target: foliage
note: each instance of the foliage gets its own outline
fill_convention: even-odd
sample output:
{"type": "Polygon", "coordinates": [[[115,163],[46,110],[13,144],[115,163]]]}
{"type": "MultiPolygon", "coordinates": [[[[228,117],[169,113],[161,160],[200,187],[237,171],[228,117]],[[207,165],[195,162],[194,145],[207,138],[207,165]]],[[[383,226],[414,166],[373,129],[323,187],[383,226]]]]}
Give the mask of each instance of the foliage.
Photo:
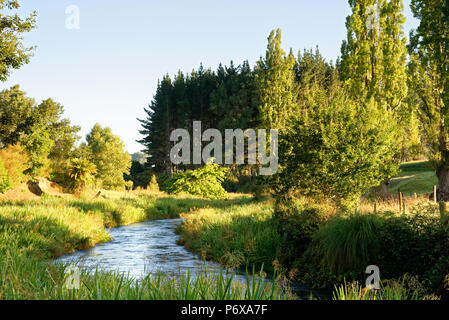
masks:
{"type": "Polygon", "coordinates": [[[85,189],[87,185],[93,181],[94,176],[97,172],[96,166],[92,163],[85,159],[72,159],[69,166],[68,171],[68,187],[70,191],[79,194],[85,189]]]}
{"type": "Polygon", "coordinates": [[[131,166],[131,157],[129,153],[125,151],[125,147],[123,141],[117,136],[113,134],[110,128],[103,128],[97,123],[86,137],[87,145],[82,146],[85,150],[86,158],[95,165],[98,171],[97,172],[96,178],[103,188],[108,189],[123,189],[125,185],[124,174],[129,174],[129,170],[131,166]]]}
{"type": "Polygon", "coordinates": [[[10,180],[8,176],[8,172],[5,167],[4,162],[0,157],[0,193],[4,193],[11,188],[11,185],[10,180]]]}
{"type": "Polygon", "coordinates": [[[403,12],[403,0],[348,0],[352,13],[347,19],[346,25],[347,29],[347,39],[343,42],[341,50],[342,54],[340,69],[342,78],[346,83],[352,97],[361,101],[369,101],[372,97],[377,102],[379,107],[392,110],[400,108],[407,96],[406,56],[407,58],[406,40],[402,30],[405,19],[403,12]]]}
{"type": "Polygon", "coordinates": [[[326,286],[343,281],[343,279],[363,281],[366,277],[364,272],[367,265],[376,265],[380,268],[383,279],[392,279],[401,277],[405,274],[418,277],[428,291],[434,292],[440,287],[449,269],[447,262],[449,255],[449,237],[441,223],[439,214],[434,206],[419,205],[410,210],[408,215],[398,215],[390,212],[370,214],[341,214],[332,219],[315,234],[306,252],[296,262],[300,279],[313,286],[326,286]]]}
{"type": "Polygon", "coordinates": [[[355,103],[342,91],[329,98],[323,96],[312,104],[304,108],[302,112],[291,118],[291,124],[284,134],[280,137],[279,162],[282,166],[279,171],[279,178],[276,186],[278,194],[284,194],[291,190],[299,190],[303,195],[318,196],[325,196],[340,205],[346,206],[354,204],[363,192],[368,191],[370,187],[377,185],[386,177],[392,177],[397,166],[393,163],[395,134],[390,130],[394,124],[390,112],[380,110],[372,100],[362,105],[355,103]]]}
{"type": "Polygon", "coordinates": [[[21,91],[19,86],[13,86],[11,89],[3,90],[0,94],[0,123],[2,123],[0,130],[0,146],[3,148],[20,143],[26,151],[29,160],[27,173],[34,177],[46,173],[49,163],[48,156],[55,160],[67,159],[71,156],[70,152],[73,148],[74,144],[77,139],[76,133],[80,128],[72,126],[67,119],[61,119],[63,112],[63,107],[59,104],[50,99],[45,100],[38,104],[32,99],[27,97],[25,92],[21,91]]]}
{"type": "Polygon", "coordinates": [[[18,0],[0,0],[0,22],[1,26],[0,37],[0,51],[2,54],[0,60],[0,81],[6,81],[12,69],[18,69],[25,64],[28,63],[33,51],[34,47],[25,47],[22,42],[23,39],[22,34],[29,32],[35,28],[36,16],[36,12],[33,12],[28,18],[21,18],[18,14],[10,15],[3,13],[4,10],[17,10],[20,6],[18,0]]]}
{"type": "Polygon", "coordinates": [[[353,282],[348,284],[346,282],[340,286],[336,286],[333,295],[333,300],[419,300],[418,297],[417,292],[412,290],[407,290],[405,285],[406,275],[399,281],[395,281],[381,282],[381,288],[378,290],[365,288],[357,282],[353,282]]]}
{"type": "Polygon", "coordinates": [[[194,195],[198,195],[213,199],[223,199],[228,197],[227,193],[221,185],[225,178],[228,171],[227,168],[222,167],[210,160],[206,165],[196,170],[190,170],[180,173],[175,173],[168,184],[166,191],[173,194],[177,194],[183,192],[194,195]]]}
{"type": "Polygon", "coordinates": [[[145,152],[152,157],[147,157],[147,167],[153,169],[156,174],[170,174],[176,170],[195,169],[195,165],[173,165],[170,160],[170,151],[173,144],[170,140],[170,134],[174,129],[183,128],[187,130],[192,134],[192,121],[201,121],[203,129],[215,128],[221,131],[224,140],[225,129],[248,128],[257,127],[259,123],[258,108],[258,94],[256,88],[255,75],[248,62],[244,61],[242,65],[236,66],[231,62],[230,66],[220,65],[216,72],[209,69],[204,69],[202,65],[198,69],[186,74],[179,72],[173,79],[166,75],[158,83],[156,92],[148,108],[145,108],[146,118],[140,120],[142,127],[142,139],[138,141],[145,147],[145,152]]]}
{"type": "Polygon", "coordinates": [[[20,144],[13,145],[15,146],[10,145],[4,149],[0,149],[0,157],[3,161],[6,169],[8,173],[8,177],[10,181],[12,188],[16,187],[25,181],[25,177],[24,173],[28,168],[28,157],[24,149],[20,144]]]}
{"type": "Polygon", "coordinates": [[[125,174],[124,177],[126,181],[132,181],[133,183],[134,188],[146,188],[150,182],[152,174],[152,170],[148,168],[146,168],[145,164],[135,160],[133,160],[131,164],[131,168],[130,169],[129,174],[125,174]]]}
{"type": "Polygon", "coordinates": [[[153,174],[151,177],[151,179],[146,189],[152,192],[158,192],[160,191],[158,183],[155,175],[153,174]]]}
{"type": "Polygon", "coordinates": [[[409,47],[411,57],[409,67],[410,72],[409,83],[418,97],[418,114],[427,143],[426,151],[436,170],[439,181],[439,199],[445,199],[449,197],[449,166],[448,127],[446,121],[449,114],[449,57],[447,53],[449,45],[449,5],[446,1],[412,0],[411,7],[414,17],[420,20],[418,28],[412,32],[409,47]]]}
{"type": "Polygon", "coordinates": [[[263,129],[283,129],[287,120],[293,112],[294,104],[295,76],[294,69],[295,60],[291,52],[287,57],[281,46],[281,30],[272,31],[268,38],[268,44],[265,58],[259,61],[256,68],[256,79],[259,92],[260,105],[259,110],[263,129]]]}
{"type": "Polygon", "coordinates": [[[295,262],[307,249],[319,228],[326,224],[328,220],[336,210],[331,205],[314,201],[310,198],[287,196],[282,198],[278,198],[276,204],[274,214],[277,222],[279,234],[282,240],[282,244],[279,254],[279,261],[283,267],[292,268],[295,262]]]}
{"type": "Polygon", "coordinates": [[[245,196],[236,199],[231,202],[226,201],[224,207],[220,208],[215,207],[202,209],[193,215],[184,215],[185,221],[179,228],[180,236],[180,242],[187,248],[204,257],[221,263],[229,267],[242,269],[262,266],[265,271],[272,272],[277,264],[277,255],[281,240],[277,230],[276,221],[273,216],[273,210],[271,202],[254,202],[252,198],[245,196]]]}

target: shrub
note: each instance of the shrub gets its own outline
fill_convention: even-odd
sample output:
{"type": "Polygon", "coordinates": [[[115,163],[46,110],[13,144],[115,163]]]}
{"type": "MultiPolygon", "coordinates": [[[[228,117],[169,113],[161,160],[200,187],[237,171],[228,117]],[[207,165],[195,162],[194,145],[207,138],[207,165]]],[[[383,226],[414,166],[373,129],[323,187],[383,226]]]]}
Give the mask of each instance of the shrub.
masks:
{"type": "Polygon", "coordinates": [[[275,208],[275,216],[278,224],[278,228],[282,241],[280,256],[280,263],[285,267],[292,267],[294,263],[307,249],[314,235],[321,226],[325,224],[334,211],[334,208],[330,205],[315,203],[309,199],[303,198],[289,198],[287,197],[277,201],[275,208]]]}
{"type": "Polygon", "coordinates": [[[153,174],[149,183],[147,187],[147,191],[148,190],[152,192],[158,192],[160,191],[158,183],[155,175],[153,174]]]}
{"type": "Polygon", "coordinates": [[[82,192],[88,184],[93,180],[93,176],[97,171],[96,166],[92,163],[87,160],[83,159],[72,159],[68,170],[69,188],[70,192],[78,193],[82,192]]]}
{"type": "Polygon", "coordinates": [[[209,160],[206,165],[196,170],[190,170],[180,173],[176,173],[168,183],[168,187],[166,189],[168,193],[177,194],[183,192],[193,195],[198,195],[213,199],[224,199],[228,197],[228,194],[222,186],[222,184],[229,169],[221,167],[209,160]]]}
{"type": "Polygon", "coordinates": [[[440,215],[436,208],[421,204],[416,207],[411,209],[410,215],[403,216],[399,216],[391,214],[383,219],[382,223],[382,227],[378,235],[382,250],[379,256],[379,260],[378,265],[382,270],[384,277],[393,278],[405,273],[422,276],[422,280],[426,282],[428,286],[434,288],[440,284],[443,280],[445,275],[449,270],[448,266],[449,254],[449,235],[440,222],[440,215]]]}
{"type": "Polygon", "coordinates": [[[5,149],[0,150],[0,159],[2,159],[5,167],[7,171],[8,177],[12,188],[16,187],[25,181],[25,177],[24,173],[28,168],[28,163],[29,159],[26,153],[20,144],[10,145],[5,149]]]}
{"type": "Polygon", "coordinates": [[[432,206],[421,205],[410,209],[410,213],[406,215],[399,215],[389,212],[361,215],[362,214],[340,215],[332,219],[316,233],[309,247],[299,260],[300,278],[309,285],[316,286],[327,286],[336,282],[342,282],[345,277],[349,281],[362,281],[366,280],[365,268],[369,265],[376,265],[380,268],[382,279],[397,279],[406,274],[418,277],[431,292],[444,291],[443,281],[445,276],[449,271],[449,235],[441,224],[438,211],[432,206]]]}
{"type": "Polygon", "coordinates": [[[11,188],[11,186],[10,181],[8,177],[8,173],[4,165],[4,163],[2,159],[0,159],[0,193],[4,193],[11,188]]]}

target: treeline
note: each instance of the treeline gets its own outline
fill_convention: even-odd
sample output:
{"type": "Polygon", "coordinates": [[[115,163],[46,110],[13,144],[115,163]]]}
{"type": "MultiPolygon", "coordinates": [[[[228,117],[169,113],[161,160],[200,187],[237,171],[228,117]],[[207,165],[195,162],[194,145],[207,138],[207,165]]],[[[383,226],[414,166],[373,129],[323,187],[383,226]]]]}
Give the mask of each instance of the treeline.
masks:
{"type": "MultiPolygon", "coordinates": [[[[424,140],[421,134],[416,111],[414,109],[414,92],[407,90],[407,77],[402,38],[397,39],[401,53],[391,51],[389,61],[382,51],[370,61],[357,61],[352,52],[356,52],[358,43],[353,41],[344,44],[342,48],[342,58],[333,63],[325,60],[318,49],[301,51],[295,57],[292,50],[287,54],[281,49],[281,31],[272,31],[269,38],[266,54],[252,68],[247,61],[237,66],[232,62],[227,66],[220,65],[216,71],[202,67],[187,74],[180,71],[172,80],[168,74],[158,83],[157,91],[146,112],[148,118],[141,120],[143,137],[139,142],[145,146],[145,151],[149,156],[146,166],[158,174],[170,175],[176,171],[195,168],[195,165],[174,165],[170,160],[170,151],[174,144],[170,139],[170,133],[177,128],[187,129],[192,135],[192,121],[201,121],[203,131],[209,128],[220,129],[224,140],[224,129],[278,129],[280,133],[280,160],[281,168],[275,178],[271,179],[270,184],[281,193],[291,188],[300,188],[305,193],[330,192],[337,196],[354,198],[371,186],[375,186],[393,176],[400,162],[422,157],[424,140]],[[360,75],[363,70],[356,70],[363,62],[366,66],[365,73],[371,73],[371,67],[375,69],[378,79],[372,78],[370,74],[360,75]],[[386,80],[392,88],[387,92],[375,84],[386,80]],[[402,63],[399,71],[390,68],[391,74],[382,70],[395,63],[402,63]],[[350,175],[355,184],[348,184],[347,170],[354,170],[350,175]],[[378,132],[373,132],[371,126],[377,126],[378,132]],[[340,160],[349,158],[347,164],[340,160]]],[[[229,179],[244,181],[258,174],[254,165],[233,165],[229,179]]],[[[384,34],[383,41],[389,41],[384,34]]]]}
{"type": "Polygon", "coordinates": [[[224,133],[224,129],[239,128],[254,128],[259,126],[258,97],[257,93],[254,71],[246,60],[240,65],[236,66],[231,62],[230,66],[220,65],[217,71],[201,67],[196,71],[192,71],[189,75],[179,71],[172,81],[168,74],[159,82],[154,98],[149,107],[145,109],[148,116],[146,120],[140,120],[143,128],[140,132],[144,137],[140,142],[146,147],[145,152],[152,156],[147,159],[148,166],[152,167],[156,173],[165,173],[170,174],[176,169],[170,160],[170,151],[173,145],[170,141],[170,133],[174,130],[180,128],[187,129],[191,134],[193,121],[202,121],[202,131],[212,128],[219,129],[224,133]]]}
{"type": "Polygon", "coordinates": [[[102,128],[99,124],[95,125],[86,137],[86,141],[78,145],[80,127],[72,125],[69,120],[63,117],[64,107],[50,98],[39,103],[25,94],[18,85],[0,92],[0,192],[3,193],[37,177],[47,177],[51,180],[59,183],[72,192],[80,192],[87,184],[95,183],[97,187],[110,189],[125,188],[124,174],[128,174],[131,163],[131,157],[125,150],[124,143],[107,128],[102,128]]]}

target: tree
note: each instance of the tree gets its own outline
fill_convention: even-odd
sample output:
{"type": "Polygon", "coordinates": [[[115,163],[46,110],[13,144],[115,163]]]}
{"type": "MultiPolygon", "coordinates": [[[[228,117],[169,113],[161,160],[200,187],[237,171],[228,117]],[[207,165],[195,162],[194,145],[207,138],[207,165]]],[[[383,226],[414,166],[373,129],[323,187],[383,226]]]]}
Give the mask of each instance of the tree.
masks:
{"type": "Polygon", "coordinates": [[[256,68],[256,79],[259,90],[260,108],[259,108],[262,125],[265,129],[283,129],[286,121],[292,113],[294,108],[294,98],[295,78],[294,67],[295,61],[291,52],[287,57],[281,46],[281,29],[272,30],[268,39],[268,44],[265,58],[261,58],[258,62],[256,68]]]}
{"type": "Polygon", "coordinates": [[[125,185],[124,174],[129,174],[129,170],[131,166],[131,157],[129,153],[125,151],[125,147],[123,141],[117,136],[113,134],[110,128],[102,128],[99,124],[95,124],[90,133],[86,136],[87,146],[86,146],[88,158],[96,167],[98,171],[96,178],[103,188],[110,189],[115,189],[124,188],[125,185]]]}
{"type": "Polygon", "coordinates": [[[335,95],[328,97],[324,94],[318,94],[314,102],[309,101],[306,107],[292,117],[279,145],[279,162],[283,164],[279,174],[276,193],[281,196],[292,190],[298,191],[304,195],[329,198],[339,205],[344,207],[354,205],[363,192],[368,191],[370,187],[381,182],[385,171],[384,164],[393,158],[395,150],[390,147],[395,136],[390,133],[392,119],[390,110],[390,117],[385,117],[385,111],[379,109],[373,99],[366,103],[354,102],[341,87],[335,95]]]}
{"type": "Polygon", "coordinates": [[[143,120],[137,119],[142,123],[143,130],[138,131],[145,137],[137,142],[145,146],[145,152],[151,156],[147,160],[148,167],[154,167],[155,172],[164,172],[170,174],[172,170],[172,167],[170,159],[170,148],[171,144],[170,139],[170,122],[171,102],[171,97],[172,85],[169,76],[166,76],[159,84],[155,95],[149,108],[144,109],[148,116],[147,119],[143,120]]]}
{"type": "MultiPolygon", "coordinates": [[[[348,0],[353,13],[347,18],[347,39],[343,42],[341,50],[342,56],[340,67],[340,74],[352,99],[363,105],[372,100],[376,103],[379,110],[384,110],[387,117],[393,116],[396,121],[391,123],[391,133],[405,135],[403,123],[404,119],[400,118],[400,111],[405,105],[408,90],[407,85],[406,62],[407,55],[406,42],[402,29],[405,20],[402,0],[348,0]],[[390,114],[390,110],[396,111],[390,114]]],[[[391,148],[395,150],[397,156],[384,163],[385,169],[383,173],[379,172],[385,179],[381,185],[384,193],[386,193],[386,187],[392,174],[398,170],[401,159],[400,139],[398,135],[396,139],[386,139],[392,143],[391,148]]]]}
{"type": "Polygon", "coordinates": [[[405,18],[402,13],[403,9],[402,0],[348,0],[353,13],[347,19],[347,40],[343,41],[341,50],[342,56],[340,68],[342,78],[346,83],[351,96],[360,101],[367,101],[373,97],[380,107],[393,110],[401,107],[407,96],[407,85],[406,62],[407,55],[406,40],[402,31],[405,18]]]}
{"type": "Polygon", "coordinates": [[[0,94],[0,149],[12,145],[19,143],[23,146],[27,153],[29,161],[27,173],[33,176],[38,176],[46,172],[49,164],[48,157],[56,162],[63,159],[67,160],[71,155],[75,142],[79,138],[76,134],[81,128],[71,125],[69,120],[65,119],[61,119],[63,112],[63,106],[51,99],[44,100],[37,106],[35,100],[27,97],[25,92],[21,91],[19,86],[17,85],[9,89],[3,90],[0,94]]]}
{"type": "Polygon", "coordinates": [[[449,127],[447,123],[449,114],[449,2],[441,0],[412,0],[411,7],[414,16],[420,20],[418,28],[411,32],[411,38],[409,48],[411,57],[410,68],[410,84],[419,97],[418,114],[427,142],[427,149],[429,157],[435,168],[438,179],[438,193],[437,197],[439,201],[449,201],[449,142],[448,135],[449,127]]]}
{"type": "Polygon", "coordinates": [[[69,166],[68,171],[68,189],[72,192],[78,194],[84,190],[88,184],[92,182],[97,171],[96,166],[92,163],[86,159],[72,159],[69,166]]]}
{"type": "Polygon", "coordinates": [[[33,114],[33,108],[35,107],[35,103],[34,99],[28,98],[25,92],[21,91],[19,86],[17,85],[0,92],[0,148],[4,148],[8,145],[14,145],[20,142],[22,135],[27,135],[32,133],[32,128],[36,119],[33,114]]]}
{"type": "Polygon", "coordinates": [[[36,12],[32,13],[28,18],[22,19],[17,13],[13,15],[8,15],[1,12],[6,9],[11,10],[18,9],[20,6],[18,0],[0,0],[0,53],[0,81],[6,81],[7,77],[10,75],[11,69],[17,69],[28,62],[34,48],[30,47],[25,47],[22,43],[23,38],[21,35],[32,30],[35,26],[36,18],[36,12]]]}

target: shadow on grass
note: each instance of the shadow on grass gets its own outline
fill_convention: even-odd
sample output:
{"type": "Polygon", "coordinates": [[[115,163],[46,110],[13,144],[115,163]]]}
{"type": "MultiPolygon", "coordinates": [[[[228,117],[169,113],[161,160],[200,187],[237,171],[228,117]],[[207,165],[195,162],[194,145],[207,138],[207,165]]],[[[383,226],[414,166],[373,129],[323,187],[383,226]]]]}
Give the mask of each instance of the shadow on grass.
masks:
{"type": "Polygon", "coordinates": [[[68,251],[81,250],[90,247],[91,242],[89,237],[73,231],[66,225],[59,220],[54,218],[42,217],[42,216],[29,219],[12,218],[0,216],[0,252],[4,253],[13,250],[23,253],[27,256],[42,259],[54,258],[68,251]]]}

